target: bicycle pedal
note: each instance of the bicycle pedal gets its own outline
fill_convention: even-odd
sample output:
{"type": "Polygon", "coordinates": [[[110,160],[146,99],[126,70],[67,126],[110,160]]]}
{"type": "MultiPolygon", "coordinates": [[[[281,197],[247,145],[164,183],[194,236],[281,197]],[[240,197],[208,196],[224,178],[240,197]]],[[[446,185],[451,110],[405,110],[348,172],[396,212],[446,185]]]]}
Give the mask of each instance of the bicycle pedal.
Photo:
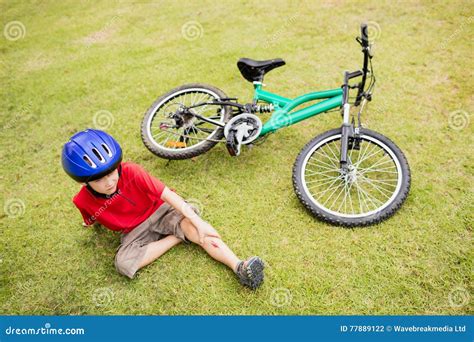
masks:
{"type": "Polygon", "coordinates": [[[226,147],[230,155],[234,157],[235,156],[237,156],[236,151],[233,147],[232,144],[226,143],[226,147]]]}
{"type": "Polygon", "coordinates": [[[239,145],[235,143],[235,132],[233,131],[231,131],[227,138],[226,143],[226,147],[230,155],[234,157],[234,156],[238,156],[240,153],[240,147],[239,145]]]}

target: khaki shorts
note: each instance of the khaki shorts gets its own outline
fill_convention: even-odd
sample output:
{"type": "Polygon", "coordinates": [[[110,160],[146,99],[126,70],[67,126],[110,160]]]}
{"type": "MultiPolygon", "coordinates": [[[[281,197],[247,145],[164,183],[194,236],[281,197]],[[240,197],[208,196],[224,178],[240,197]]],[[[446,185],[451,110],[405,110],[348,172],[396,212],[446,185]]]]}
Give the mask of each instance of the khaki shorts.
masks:
{"type": "MultiPolygon", "coordinates": [[[[115,268],[119,273],[128,277],[133,278],[138,269],[138,267],[144,256],[146,251],[146,245],[154,241],[157,241],[169,235],[173,235],[179,238],[185,242],[190,242],[186,238],[181,228],[180,223],[185,217],[167,203],[163,203],[151,216],[127,234],[121,235],[121,244],[117,249],[115,260],[115,268]]],[[[197,208],[192,209],[198,214],[197,208]]]]}

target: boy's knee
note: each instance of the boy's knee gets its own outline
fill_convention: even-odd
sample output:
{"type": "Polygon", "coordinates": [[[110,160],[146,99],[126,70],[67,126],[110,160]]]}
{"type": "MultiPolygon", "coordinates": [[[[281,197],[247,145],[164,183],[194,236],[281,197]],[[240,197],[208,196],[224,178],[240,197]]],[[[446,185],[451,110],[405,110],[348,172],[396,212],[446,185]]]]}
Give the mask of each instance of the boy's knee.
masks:
{"type": "Polygon", "coordinates": [[[185,230],[187,228],[193,225],[192,224],[192,223],[190,219],[186,217],[182,219],[180,223],[180,226],[183,230],[183,225],[185,230]]]}
{"type": "Polygon", "coordinates": [[[206,236],[204,239],[203,247],[208,247],[210,246],[216,248],[220,248],[221,246],[222,241],[220,238],[212,236],[206,236]]]}
{"type": "Polygon", "coordinates": [[[118,252],[115,256],[115,262],[114,262],[117,272],[131,279],[133,279],[137,270],[132,267],[134,265],[131,265],[130,260],[127,260],[122,253],[118,252]]]}

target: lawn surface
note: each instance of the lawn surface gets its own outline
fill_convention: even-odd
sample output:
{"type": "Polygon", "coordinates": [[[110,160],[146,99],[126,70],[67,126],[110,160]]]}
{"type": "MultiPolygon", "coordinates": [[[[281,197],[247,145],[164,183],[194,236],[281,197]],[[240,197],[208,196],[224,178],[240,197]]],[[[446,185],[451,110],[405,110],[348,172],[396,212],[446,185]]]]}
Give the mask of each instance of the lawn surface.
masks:
{"type": "Polygon", "coordinates": [[[252,2],[214,1],[189,3],[182,7],[179,2],[1,1],[0,15],[3,34],[0,38],[0,72],[1,88],[0,187],[3,210],[0,214],[0,314],[427,314],[472,314],[473,272],[472,224],[473,202],[473,93],[472,70],[474,10],[473,2],[357,2],[252,2]],[[377,226],[351,230],[328,225],[312,218],[294,195],[291,180],[292,165],[300,149],[315,135],[340,125],[339,113],[324,114],[280,131],[258,147],[244,150],[239,158],[231,158],[222,145],[193,160],[168,162],[152,155],[140,141],[140,124],[145,111],[159,95],[181,84],[195,82],[211,83],[244,103],[251,101],[252,87],[239,74],[235,63],[241,56],[257,59],[284,58],[288,64],[266,75],[266,89],[289,97],[340,86],[343,71],[361,68],[362,53],[354,39],[363,20],[369,20],[375,45],[374,69],[378,79],[375,92],[364,119],[367,126],[391,138],[406,154],[412,170],[412,189],[406,202],[397,215],[377,226]],[[83,229],[80,215],[70,200],[80,187],[63,172],[60,162],[61,145],[74,133],[88,127],[106,128],[122,145],[125,160],[135,161],[183,196],[201,205],[204,218],[217,228],[230,247],[242,258],[257,254],[267,262],[266,283],[255,293],[240,286],[232,272],[208,257],[199,247],[180,245],[141,271],[133,282],[115,272],[113,261],[120,237],[104,228],[83,229]]]}

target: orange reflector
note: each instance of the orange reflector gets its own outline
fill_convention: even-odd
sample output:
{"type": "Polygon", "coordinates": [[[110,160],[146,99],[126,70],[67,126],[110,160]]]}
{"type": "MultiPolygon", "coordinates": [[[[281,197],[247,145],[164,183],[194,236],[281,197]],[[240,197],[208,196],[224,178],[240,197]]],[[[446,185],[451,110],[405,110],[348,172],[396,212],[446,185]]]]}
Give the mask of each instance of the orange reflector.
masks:
{"type": "Polygon", "coordinates": [[[169,141],[165,143],[166,147],[179,148],[184,148],[186,147],[186,143],[185,142],[173,141],[169,141]]]}

